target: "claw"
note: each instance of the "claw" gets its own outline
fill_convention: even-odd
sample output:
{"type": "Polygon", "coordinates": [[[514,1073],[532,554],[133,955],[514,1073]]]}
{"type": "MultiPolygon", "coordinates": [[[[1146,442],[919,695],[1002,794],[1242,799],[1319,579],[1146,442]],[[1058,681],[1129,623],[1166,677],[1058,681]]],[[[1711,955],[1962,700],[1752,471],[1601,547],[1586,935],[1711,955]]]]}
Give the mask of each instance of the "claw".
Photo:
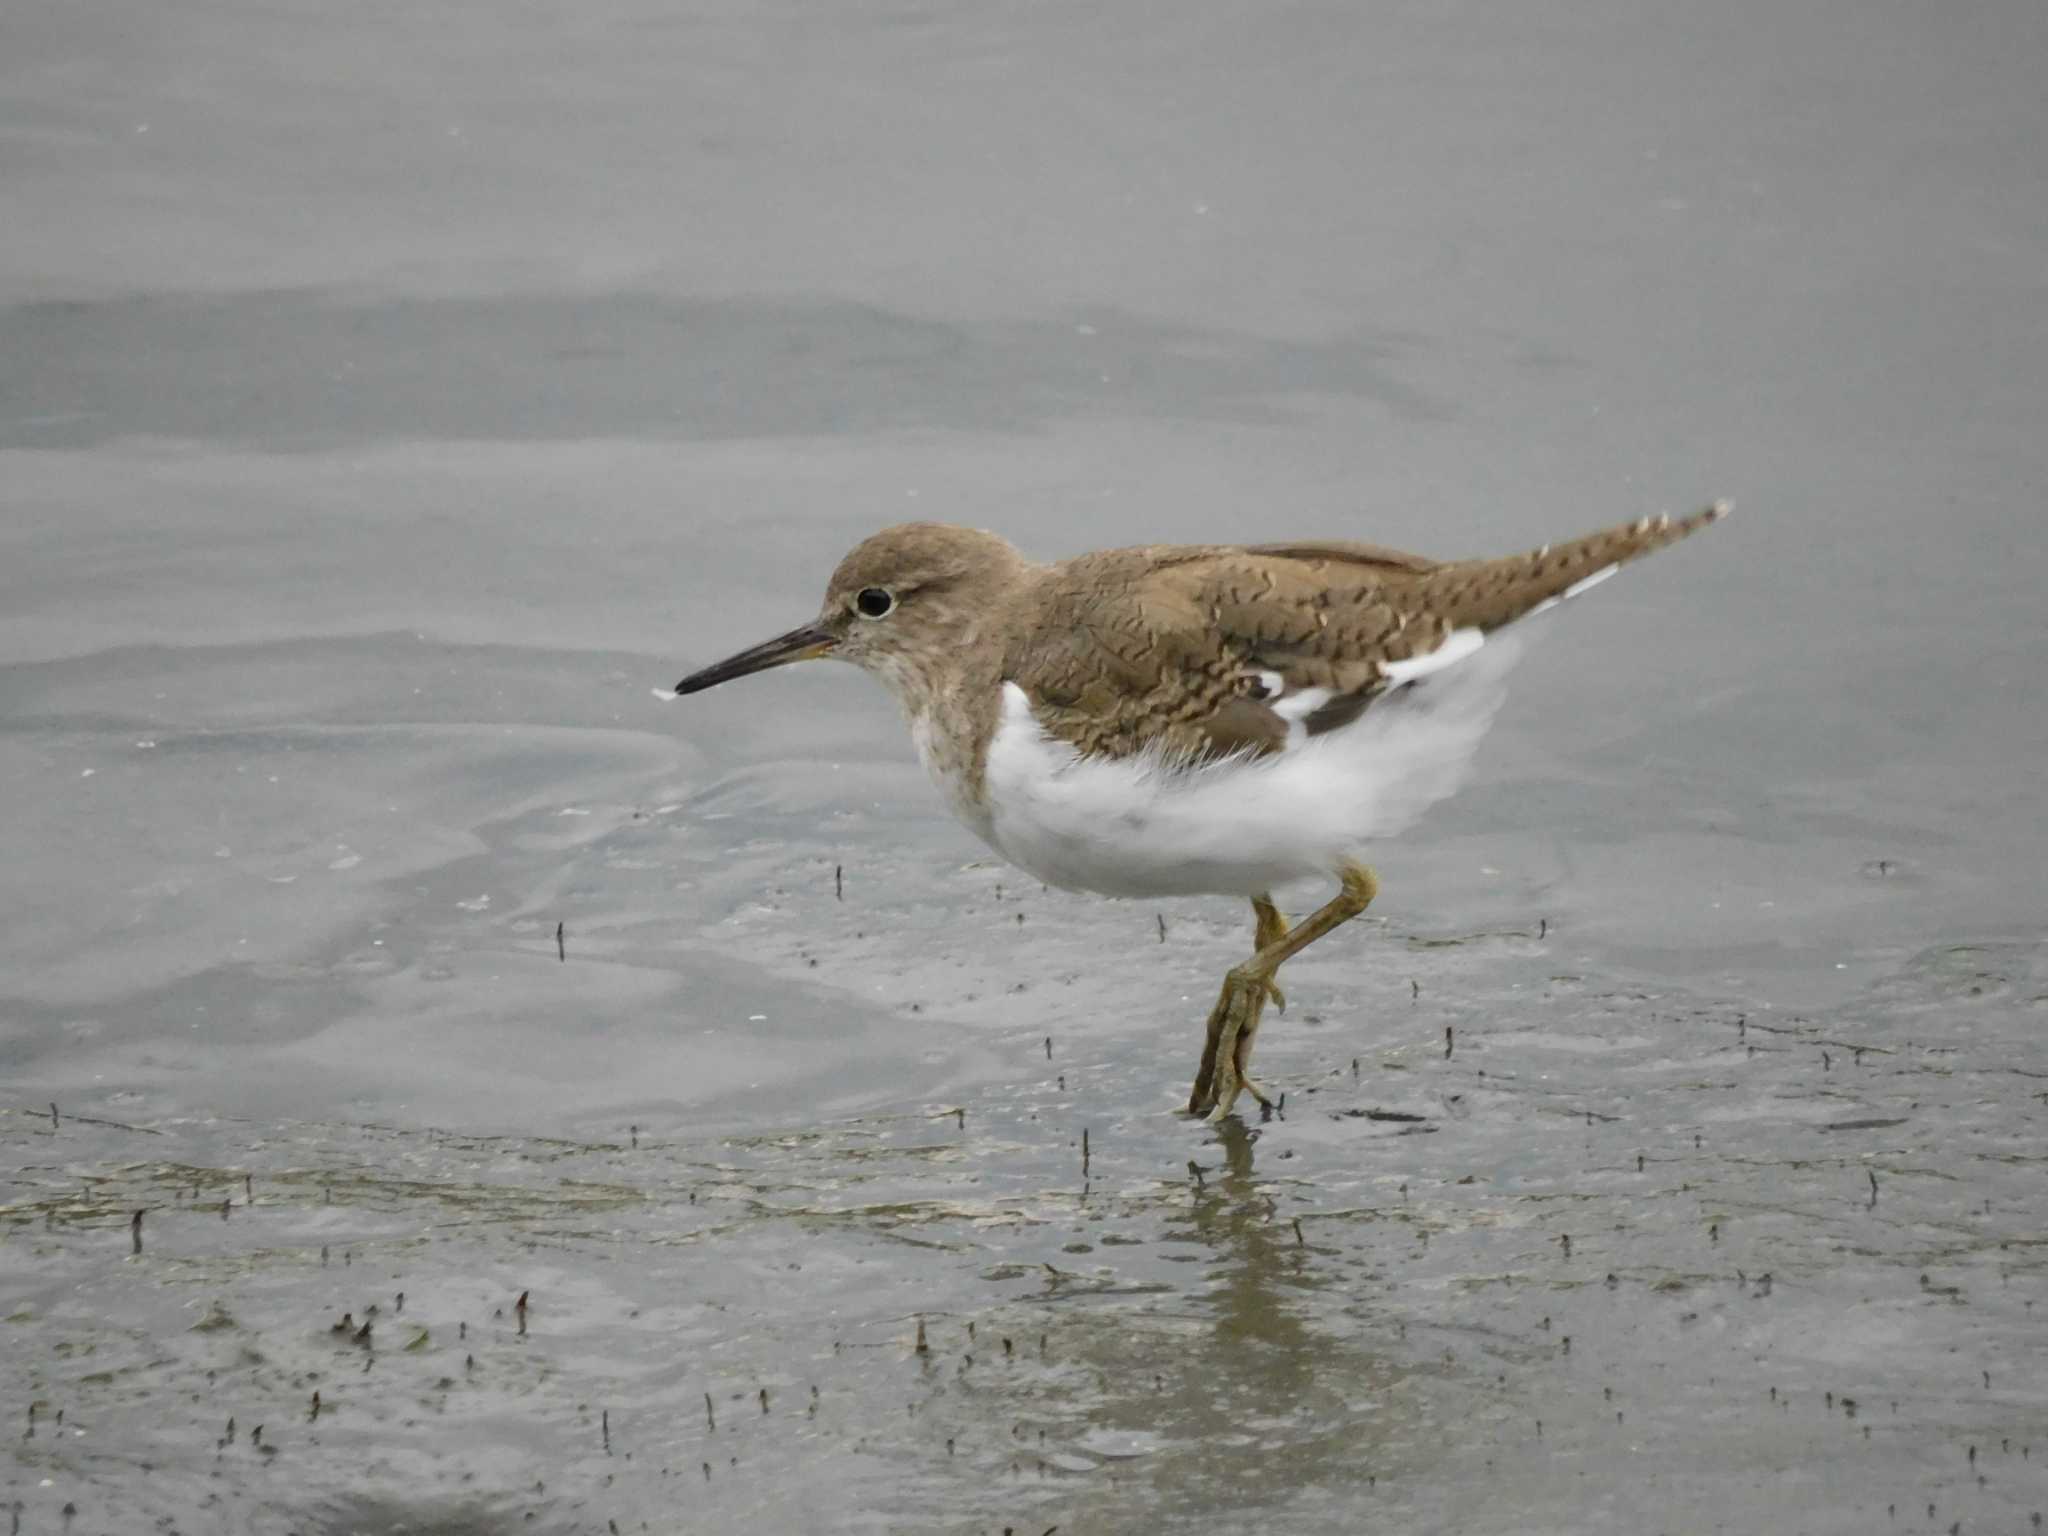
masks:
{"type": "Polygon", "coordinates": [[[1230,1116],[1239,1097],[1247,1093],[1263,1108],[1269,1108],[1272,1102],[1259,1086],[1234,1074],[1228,1083],[1221,1082],[1220,1075],[1217,1090],[1206,1104],[1197,1105],[1191,1102],[1188,1113],[1210,1124],[1218,1124],[1230,1116]]]}
{"type": "Polygon", "coordinates": [[[1240,1093],[1246,1086],[1233,1070],[1227,1084],[1220,1088],[1213,1108],[1206,1117],[1208,1124],[1219,1124],[1228,1118],[1240,1093]]]}

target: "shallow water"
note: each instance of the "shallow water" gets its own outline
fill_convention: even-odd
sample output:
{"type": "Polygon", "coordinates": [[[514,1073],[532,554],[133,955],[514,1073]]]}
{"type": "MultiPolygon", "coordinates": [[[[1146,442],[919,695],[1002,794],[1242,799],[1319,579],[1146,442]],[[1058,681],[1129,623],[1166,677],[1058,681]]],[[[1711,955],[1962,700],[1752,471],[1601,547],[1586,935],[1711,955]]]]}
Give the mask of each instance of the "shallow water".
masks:
{"type": "Polygon", "coordinates": [[[0,776],[9,806],[0,961],[0,1411],[21,1429],[0,1469],[22,1531],[1203,1530],[1252,1517],[1311,1531],[2022,1530],[2048,1503],[2042,1116],[2048,1115],[2041,612],[2048,230],[2037,8],[1980,7],[1969,25],[1860,7],[1568,8],[1537,20],[1450,10],[907,11],[253,12],[213,0],[172,13],[111,4],[24,17],[0,63],[12,233],[0,255],[0,776]],[[1259,1061],[1285,1112],[1208,1129],[1179,1119],[1203,1013],[1250,927],[1234,902],[1120,903],[1044,891],[945,821],[880,690],[826,667],[663,702],[681,671],[806,618],[839,552],[878,523],[924,515],[1000,528],[1037,555],[1137,540],[1352,535],[1447,555],[1510,549],[1724,494],[1739,516],[1554,616],[1464,792],[1384,851],[1380,904],[1292,965],[1259,1061]]]}

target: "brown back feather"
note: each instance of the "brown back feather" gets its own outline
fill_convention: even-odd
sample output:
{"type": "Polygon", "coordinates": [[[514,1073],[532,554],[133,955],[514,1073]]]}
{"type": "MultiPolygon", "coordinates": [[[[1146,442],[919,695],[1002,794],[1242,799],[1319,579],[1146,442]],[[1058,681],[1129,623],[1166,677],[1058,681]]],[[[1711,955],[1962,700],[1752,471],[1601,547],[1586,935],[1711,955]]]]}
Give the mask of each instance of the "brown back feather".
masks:
{"type": "Polygon", "coordinates": [[[1659,549],[1716,520],[1724,509],[1716,507],[1683,519],[1647,519],[1504,559],[1443,563],[1367,544],[1302,542],[1248,546],[1157,547],[1100,552],[1054,566],[1036,590],[1037,621],[1013,642],[1002,675],[1025,688],[1045,729],[1087,754],[1124,758],[1154,747],[1191,758],[1279,751],[1288,737],[1288,723],[1262,701],[1259,673],[1278,673],[1287,692],[1320,687],[1333,696],[1303,722],[1311,736],[1354,721],[1388,685],[1381,664],[1428,654],[1456,628],[1497,629],[1603,569],[1659,549]]]}

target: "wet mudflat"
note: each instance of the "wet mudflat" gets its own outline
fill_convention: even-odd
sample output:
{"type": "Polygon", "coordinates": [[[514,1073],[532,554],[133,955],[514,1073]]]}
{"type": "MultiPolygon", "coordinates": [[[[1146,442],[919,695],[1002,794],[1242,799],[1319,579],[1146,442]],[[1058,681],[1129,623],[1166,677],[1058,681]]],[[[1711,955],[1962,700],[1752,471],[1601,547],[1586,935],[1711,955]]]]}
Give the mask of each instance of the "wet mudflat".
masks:
{"type": "Polygon", "coordinates": [[[0,1503],[22,1533],[795,1531],[2031,1532],[2048,1510],[2048,1117],[2043,442],[2048,396],[2038,5],[1879,15],[1865,4],[1330,10],[694,7],[338,11],[112,4],[24,13],[0,56],[9,210],[0,276],[0,1503]],[[1375,909],[1289,966],[1257,1063],[1285,1110],[1206,1128],[1179,1117],[1210,998],[1251,932],[1237,902],[1117,903],[1043,890],[948,824],[879,688],[820,665],[680,702],[658,697],[683,671],[808,618],[837,556],[881,523],[922,516],[999,528],[1037,557],[1136,541],[1365,538],[1445,556],[1506,551],[1727,495],[1737,516],[1551,617],[1465,791],[1382,852],[1375,909]]]}
{"type": "MultiPolygon", "coordinates": [[[[2023,934],[1907,952],[1843,1005],[1789,1014],[1699,989],[1589,975],[1547,919],[1466,932],[1371,918],[1341,961],[1305,964],[1261,1051],[1283,1114],[1202,1130],[1174,1114],[1201,988],[1238,935],[1234,912],[1169,917],[1050,893],[993,865],[938,866],[870,809],[831,847],[803,838],[815,810],[711,819],[766,787],[756,776],[662,808],[618,808],[570,854],[506,856],[607,896],[556,945],[552,924],[505,914],[457,953],[423,921],[397,924],[446,966],[405,956],[369,989],[438,989],[454,1012],[484,976],[574,1016],[577,996],[625,998],[654,955],[686,989],[738,952],[764,975],[672,1026],[687,1047],[639,1108],[578,1109],[570,1081],[544,1135],[439,1130],[434,1115],[168,1113],[146,1093],[8,1106],[3,1392],[22,1420],[11,1472],[32,1531],[72,1502],[99,1528],[301,1530],[920,1529],[1198,1530],[1254,1514],[1312,1529],[1722,1529],[2021,1528],[2042,1499],[2048,1237],[2040,1226],[2048,955],[2023,934]],[[719,1064],[823,1031],[834,1012],[867,1019],[863,1051],[802,1114],[736,1109],[719,1064]],[[620,898],[700,857],[727,872],[685,924],[620,898]]],[[[415,1022],[429,1036],[463,1026],[440,1010],[415,1022]]]]}

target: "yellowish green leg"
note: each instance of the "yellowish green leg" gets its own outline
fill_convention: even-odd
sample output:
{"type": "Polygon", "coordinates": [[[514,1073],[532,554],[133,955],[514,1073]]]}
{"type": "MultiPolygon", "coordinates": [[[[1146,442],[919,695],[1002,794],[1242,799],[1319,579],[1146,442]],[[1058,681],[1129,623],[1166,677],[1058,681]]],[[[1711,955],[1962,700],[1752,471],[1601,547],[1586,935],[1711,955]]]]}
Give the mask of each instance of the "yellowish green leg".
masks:
{"type": "MultiPolygon", "coordinates": [[[[1262,1020],[1262,1010],[1255,1008],[1237,1034],[1233,1059],[1236,1081],[1263,1109],[1271,1106],[1272,1100],[1250,1076],[1249,1067],[1255,1035],[1262,1020]]],[[[1289,930],[1286,920],[1268,894],[1253,898],[1255,917],[1255,956],[1284,940],[1289,930]]],[[[1266,996],[1282,1013],[1286,1011],[1286,997],[1275,977],[1268,977],[1265,988],[1266,996]]]]}
{"type": "MultiPolygon", "coordinates": [[[[1207,1022],[1204,1048],[1187,1108],[1189,1114],[1204,1114],[1212,1103],[1218,1050],[1224,1019],[1221,1007],[1213,1010],[1207,1022]]],[[[1254,956],[1284,936],[1287,930],[1286,921],[1267,893],[1252,898],[1255,922],[1254,956]]],[[[1285,999],[1277,987],[1269,987],[1268,993],[1284,1011],[1285,999]]]]}
{"type": "MultiPolygon", "coordinates": [[[[1252,898],[1255,917],[1255,954],[1273,946],[1285,938],[1289,930],[1287,921],[1268,894],[1252,898]]],[[[1285,1013],[1287,1005],[1285,996],[1276,980],[1269,980],[1267,988],[1269,998],[1281,1012],[1285,1013]]]]}
{"type": "Polygon", "coordinates": [[[1378,880],[1368,866],[1348,861],[1339,868],[1340,890],[1332,899],[1289,931],[1269,899],[1254,902],[1260,946],[1251,959],[1229,971],[1207,1024],[1204,1056],[1189,1102],[1189,1112],[1218,1122],[1230,1112],[1240,1091],[1250,1091],[1261,1104],[1267,1102],[1264,1094],[1245,1079],[1244,1071],[1266,998],[1277,995],[1273,979],[1281,963],[1365,910],[1378,893],[1378,880]],[[1279,936],[1267,940],[1276,927],[1279,936]]]}

